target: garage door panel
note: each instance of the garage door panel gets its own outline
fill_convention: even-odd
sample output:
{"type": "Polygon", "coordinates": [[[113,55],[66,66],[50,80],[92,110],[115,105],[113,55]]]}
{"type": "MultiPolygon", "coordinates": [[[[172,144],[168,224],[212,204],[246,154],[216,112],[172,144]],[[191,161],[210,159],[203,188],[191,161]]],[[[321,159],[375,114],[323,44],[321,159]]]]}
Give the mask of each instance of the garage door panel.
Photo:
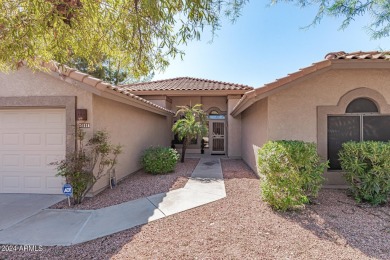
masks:
{"type": "Polygon", "coordinates": [[[24,142],[23,145],[42,145],[41,134],[39,133],[27,133],[23,134],[23,138],[24,142]]]}
{"type": "Polygon", "coordinates": [[[55,176],[55,173],[51,176],[52,171],[50,172],[46,172],[46,174],[50,173],[50,176],[43,176],[42,172],[37,171],[28,173],[23,175],[17,174],[20,172],[11,171],[3,172],[3,176],[0,180],[0,184],[2,187],[1,193],[39,193],[56,194],[60,194],[62,185],[65,183],[63,178],[55,176]]]}
{"type": "Polygon", "coordinates": [[[21,178],[20,176],[16,176],[12,173],[6,173],[3,177],[2,175],[1,182],[2,192],[5,193],[14,193],[20,190],[22,190],[22,187],[21,182],[22,184],[21,178]]]}
{"type": "Polygon", "coordinates": [[[33,128],[42,128],[43,125],[44,127],[44,122],[45,118],[41,111],[36,111],[38,112],[29,112],[25,113],[22,115],[23,121],[23,126],[27,126],[33,128]]]}
{"type": "Polygon", "coordinates": [[[47,113],[45,119],[46,124],[47,124],[53,127],[60,128],[62,127],[65,122],[65,114],[61,112],[50,112],[52,113],[47,113]]]}
{"type": "Polygon", "coordinates": [[[2,157],[2,168],[16,168],[20,167],[20,154],[3,154],[2,157]]]}
{"type": "Polygon", "coordinates": [[[65,141],[64,139],[64,135],[63,134],[53,133],[47,133],[45,137],[46,145],[53,146],[57,145],[63,146],[65,141]]]}
{"type": "Polygon", "coordinates": [[[65,181],[60,178],[53,176],[49,176],[45,178],[46,181],[45,182],[47,189],[57,189],[59,184],[60,186],[61,184],[61,186],[66,183],[64,182],[65,181]],[[61,179],[60,183],[59,180],[59,179],[61,179]]]}
{"type": "Polygon", "coordinates": [[[29,189],[38,189],[42,188],[42,182],[41,184],[42,178],[43,177],[37,176],[27,176],[25,177],[24,178],[24,188],[29,189]]]}
{"type": "Polygon", "coordinates": [[[19,145],[19,134],[17,133],[5,133],[1,134],[2,145],[8,145],[12,146],[19,145]]]}
{"type": "Polygon", "coordinates": [[[16,112],[8,111],[6,111],[1,114],[3,114],[0,118],[1,126],[0,128],[9,129],[17,129],[19,125],[22,118],[21,117],[20,113],[16,112]]]}
{"type": "Polygon", "coordinates": [[[42,163],[42,155],[34,154],[26,154],[28,155],[24,155],[23,166],[24,167],[43,167],[44,165],[42,163]]]}
{"type": "Polygon", "coordinates": [[[13,170],[13,171],[18,170],[23,170],[24,168],[33,170],[40,169],[44,169],[46,168],[54,170],[55,166],[49,164],[62,160],[66,155],[63,153],[52,154],[51,152],[44,154],[34,151],[23,151],[22,150],[23,154],[2,154],[0,159],[0,170],[4,169],[13,170]]]}
{"type": "Polygon", "coordinates": [[[42,193],[59,194],[64,181],[62,177],[57,177],[55,166],[49,164],[56,161],[62,160],[65,156],[66,139],[65,126],[65,111],[62,109],[40,109],[20,110],[16,109],[14,110],[0,110],[0,122],[6,122],[0,126],[0,141],[2,145],[0,147],[0,193],[42,193]]]}
{"type": "Polygon", "coordinates": [[[46,167],[55,168],[55,166],[49,164],[56,162],[57,162],[64,159],[65,158],[65,154],[49,154],[45,156],[45,164],[48,166],[46,167]]]}

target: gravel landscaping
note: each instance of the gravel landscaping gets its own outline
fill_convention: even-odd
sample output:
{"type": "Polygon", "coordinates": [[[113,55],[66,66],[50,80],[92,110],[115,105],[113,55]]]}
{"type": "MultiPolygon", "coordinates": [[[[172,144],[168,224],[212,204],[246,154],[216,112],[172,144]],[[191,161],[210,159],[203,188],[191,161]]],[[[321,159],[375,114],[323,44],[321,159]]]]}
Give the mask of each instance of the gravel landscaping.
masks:
{"type": "Polygon", "coordinates": [[[141,170],[131,175],[126,177],[118,183],[116,187],[112,189],[108,188],[92,198],[85,198],[82,204],[68,206],[68,201],[66,199],[50,207],[54,209],[64,209],[68,208],[89,210],[90,209],[98,209],[122,203],[128,201],[160,193],[166,192],[184,187],[200,159],[186,159],[185,163],[178,163],[174,172],[162,175],[152,175],[141,170]]]}
{"type": "MultiPolygon", "coordinates": [[[[0,252],[0,259],[19,259],[23,258],[34,259],[125,259],[390,259],[390,205],[376,208],[358,205],[341,190],[322,190],[316,204],[308,206],[305,210],[300,212],[278,213],[273,211],[261,200],[258,180],[253,172],[240,160],[222,160],[227,196],[228,197],[206,205],[102,238],[81,244],[67,247],[45,247],[39,252],[0,252]]],[[[155,185],[148,183],[144,192],[155,185]]]]}

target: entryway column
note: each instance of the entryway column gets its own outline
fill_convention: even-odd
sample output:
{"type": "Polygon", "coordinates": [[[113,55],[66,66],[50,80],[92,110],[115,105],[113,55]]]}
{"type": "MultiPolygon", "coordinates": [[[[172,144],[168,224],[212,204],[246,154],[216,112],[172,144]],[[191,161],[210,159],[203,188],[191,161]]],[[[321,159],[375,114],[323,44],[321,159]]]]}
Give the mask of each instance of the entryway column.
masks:
{"type": "Polygon", "coordinates": [[[228,95],[228,102],[227,125],[227,155],[231,158],[241,158],[241,115],[240,115],[236,117],[232,117],[230,114],[233,110],[234,108],[241,98],[241,95],[228,95]]]}

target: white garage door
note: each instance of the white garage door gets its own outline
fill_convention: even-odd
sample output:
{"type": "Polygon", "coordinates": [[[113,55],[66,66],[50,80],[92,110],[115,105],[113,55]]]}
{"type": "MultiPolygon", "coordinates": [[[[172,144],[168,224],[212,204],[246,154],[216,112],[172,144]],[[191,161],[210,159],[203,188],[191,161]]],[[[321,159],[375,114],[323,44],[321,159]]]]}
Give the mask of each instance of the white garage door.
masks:
{"type": "Polygon", "coordinates": [[[63,177],[55,177],[56,173],[55,166],[49,165],[49,163],[63,159],[65,155],[66,140],[65,127],[65,109],[4,109],[0,111],[0,193],[29,193],[58,194],[62,192],[61,187],[64,182],[63,177]]]}

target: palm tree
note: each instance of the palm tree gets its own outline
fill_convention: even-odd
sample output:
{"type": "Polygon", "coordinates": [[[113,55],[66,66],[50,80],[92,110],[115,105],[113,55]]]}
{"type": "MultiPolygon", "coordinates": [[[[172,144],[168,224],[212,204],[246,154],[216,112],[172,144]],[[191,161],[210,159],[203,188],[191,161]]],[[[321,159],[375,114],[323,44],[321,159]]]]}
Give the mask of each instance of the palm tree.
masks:
{"type": "Polygon", "coordinates": [[[206,113],[201,109],[202,105],[201,104],[197,104],[192,107],[190,106],[177,106],[178,110],[176,116],[180,115],[184,115],[184,118],[180,119],[173,125],[172,130],[175,134],[179,134],[178,135],[179,140],[183,140],[181,159],[181,162],[184,162],[185,154],[187,147],[190,143],[191,140],[196,138],[200,135],[202,137],[206,135],[208,130],[207,126],[206,117],[206,113]]]}

